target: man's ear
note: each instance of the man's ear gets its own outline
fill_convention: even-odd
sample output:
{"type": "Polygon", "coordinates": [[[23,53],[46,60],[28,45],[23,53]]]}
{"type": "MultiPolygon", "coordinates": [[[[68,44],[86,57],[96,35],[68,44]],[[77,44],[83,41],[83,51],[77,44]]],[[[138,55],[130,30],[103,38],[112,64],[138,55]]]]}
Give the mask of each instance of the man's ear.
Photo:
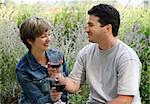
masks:
{"type": "Polygon", "coordinates": [[[112,32],[112,25],[111,24],[107,24],[106,27],[106,31],[111,32],[112,32]]]}

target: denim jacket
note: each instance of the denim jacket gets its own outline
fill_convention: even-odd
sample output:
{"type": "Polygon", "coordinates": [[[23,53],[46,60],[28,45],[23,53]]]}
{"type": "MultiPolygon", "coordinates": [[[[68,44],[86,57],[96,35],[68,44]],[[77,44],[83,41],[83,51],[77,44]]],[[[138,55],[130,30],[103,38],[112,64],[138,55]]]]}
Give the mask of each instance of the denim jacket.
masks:
{"type": "MultiPolygon", "coordinates": [[[[17,79],[21,87],[21,92],[19,100],[19,104],[44,104],[49,103],[53,104],[52,99],[51,101],[50,90],[50,81],[48,77],[48,71],[46,67],[42,66],[39,64],[31,53],[30,50],[19,62],[16,67],[16,71],[17,79]]],[[[57,59],[57,57],[54,57],[54,55],[56,52],[60,54],[59,55],[64,57],[62,53],[57,50],[51,49],[45,52],[45,53],[48,59],[49,60],[53,58],[55,58],[56,61],[57,59]]],[[[66,65],[65,60],[62,60],[65,62],[62,65],[61,71],[62,71],[67,77],[68,73],[66,65]]],[[[64,91],[62,96],[61,99],[63,102],[67,102],[67,92],[64,91]]]]}

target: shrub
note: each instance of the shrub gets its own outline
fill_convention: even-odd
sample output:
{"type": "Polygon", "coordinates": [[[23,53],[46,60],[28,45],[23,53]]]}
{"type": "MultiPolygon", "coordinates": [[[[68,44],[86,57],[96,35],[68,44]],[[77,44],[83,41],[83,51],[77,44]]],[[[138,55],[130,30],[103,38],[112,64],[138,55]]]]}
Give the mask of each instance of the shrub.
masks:
{"type": "Polygon", "coordinates": [[[14,93],[13,92],[18,85],[17,86],[15,75],[15,68],[16,64],[18,61],[20,54],[21,53],[23,53],[23,49],[24,50],[21,45],[23,45],[18,41],[17,36],[17,30],[18,30],[15,26],[15,24],[8,22],[8,24],[2,25],[0,23],[0,37],[2,41],[0,43],[1,43],[0,46],[0,64],[1,67],[0,72],[0,94],[2,103],[6,103],[10,102],[11,99],[9,98],[12,98],[14,93]],[[6,101],[8,102],[5,102],[6,101]]]}
{"type": "MultiPolygon", "coordinates": [[[[47,5],[40,4],[28,5],[21,5],[17,6],[7,5],[0,5],[0,22],[0,37],[0,94],[0,98],[2,104],[11,103],[16,103],[17,95],[18,90],[18,86],[15,75],[15,68],[16,64],[21,57],[27,50],[23,44],[20,40],[18,36],[18,26],[27,18],[31,16],[41,16],[49,20],[52,25],[52,30],[53,38],[52,47],[56,47],[63,51],[68,65],[69,71],[71,71],[76,58],[76,56],[80,49],[88,43],[86,38],[86,34],[84,30],[84,27],[86,23],[87,16],[86,10],[92,5],[91,1],[90,3],[86,2],[88,4],[84,5],[82,3],[78,3],[70,7],[62,6],[61,11],[53,13],[54,12],[49,12],[51,8],[47,5]]],[[[121,34],[120,37],[137,52],[139,56],[143,66],[141,80],[140,89],[142,101],[143,104],[149,104],[150,102],[149,95],[150,91],[149,87],[150,83],[150,61],[149,63],[150,57],[150,40],[150,24],[149,26],[150,21],[149,17],[150,17],[149,9],[145,10],[140,8],[141,9],[127,9],[123,15],[121,26],[119,33],[121,34]],[[134,28],[130,28],[137,22],[141,24],[135,25],[134,28]]],[[[69,96],[69,100],[70,104],[74,104],[78,103],[80,104],[84,104],[88,97],[89,90],[87,84],[85,84],[80,91],[75,94],[69,96]]],[[[57,7],[53,10],[55,11],[57,7]]]]}
{"type": "Polygon", "coordinates": [[[150,60],[149,62],[150,58],[150,33],[149,31],[149,35],[145,34],[142,34],[145,32],[141,32],[141,28],[140,28],[139,24],[135,24],[133,27],[131,32],[127,33],[124,39],[124,41],[134,49],[137,53],[142,63],[141,77],[140,90],[141,97],[142,101],[142,104],[149,104],[150,102],[149,96],[150,92],[150,86],[149,88],[150,84],[150,60]]]}
{"type": "Polygon", "coordinates": [[[13,99],[13,98],[17,97],[15,92],[18,85],[16,81],[15,74],[15,67],[22,52],[23,54],[24,50],[23,45],[19,40],[18,42],[18,28],[14,22],[12,20],[13,14],[12,10],[9,11],[8,9],[12,9],[10,5],[9,8],[5,7],[3,7],[0,11],[0,21],[3,21],[1,22],[0,23],[0,58],[0,97],[1,95],[0,100],[2,104],[11,103],[13,99]]]}

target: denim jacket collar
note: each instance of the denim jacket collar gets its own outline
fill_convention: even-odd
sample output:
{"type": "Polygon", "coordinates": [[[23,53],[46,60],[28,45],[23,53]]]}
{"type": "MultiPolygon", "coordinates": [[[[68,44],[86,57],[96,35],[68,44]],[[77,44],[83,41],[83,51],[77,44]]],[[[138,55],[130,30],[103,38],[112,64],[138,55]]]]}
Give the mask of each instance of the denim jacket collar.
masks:
{"type": "Polygon", "coordinates": [[[57,63],[59,62],[59,60],[63,59],[64,56],[62,52],[61,52],[56,49],[50,49],[45,52],[45,53],[48,59],[48,61],[51,61],[52,60],[57,63]]]}
{"type": "Polygon", "coordinates": [[[31,69],[34,70],[38,70],[36,69],[40,68],[41,65],[39,64],[30,51],[29,51],[26,56],[28,62],[31,69]]]}
{"type": "MultiPolygon", "coordinates": [[[[51,60],[49,59],[54,59],[56,61],[60,60],[61,58],[62,60],[63,54],[57,50],[53,49],[50,49],[46,51],[45,54],[49,62],[51,60]]],[[[30,51],[29,51],[26,56],[28,62],[30,67],[32,70],[36,70],[41,67],[41,66],[34,57],[30,51]]]]}

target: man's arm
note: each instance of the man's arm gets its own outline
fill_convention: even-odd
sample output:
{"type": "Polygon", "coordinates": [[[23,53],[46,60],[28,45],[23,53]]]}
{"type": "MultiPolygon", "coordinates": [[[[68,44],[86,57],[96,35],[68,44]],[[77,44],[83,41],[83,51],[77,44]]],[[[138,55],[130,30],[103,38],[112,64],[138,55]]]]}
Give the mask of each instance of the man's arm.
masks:
{"type": "Polygon", "coordinates": [[[75,81],[69,77],[65,77],[60,73],[56,75],[58,79],[60,84],[63,85],[65,85],[65,90],[70,93],[74,93],[78,91],[80,88],[80,83],[79,83],[75,81]]]}
{"type": "Polygon", "coordinates": [[[118,97],[107,103],[108,104],[132,104],[133,96],[123,95],[119,95],[118,97]]]}
{"type": "Polygon", "coordinates": [[[65,90],[70,93],[74,93],[78,91],[80,87],[80,83],[75,82],[74,80],[68,77],[66,77],[65,80],[66,81],[65,84],[66,82],[65,90]]]}

